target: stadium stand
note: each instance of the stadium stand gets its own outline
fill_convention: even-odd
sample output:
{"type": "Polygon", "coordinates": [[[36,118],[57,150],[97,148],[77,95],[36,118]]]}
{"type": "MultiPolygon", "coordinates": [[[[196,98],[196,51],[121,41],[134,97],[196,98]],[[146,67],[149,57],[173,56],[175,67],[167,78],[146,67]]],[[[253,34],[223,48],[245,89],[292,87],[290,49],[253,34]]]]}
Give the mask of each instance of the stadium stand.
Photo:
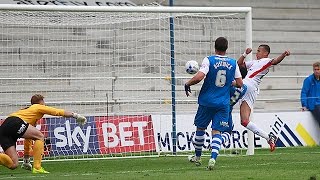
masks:
{"type": "MultiPolygon", "coordinates": [[[[320,5],[317,0],[295,1],[288,0],[276,1],[269,1],[258,0],[253,2],[249,0],[239,1],[227,0],[223,1],[211,0],[202,0],[192,1],[184,0],[182,1],[175,1],[175,6],[249,6],[253,7],[253,49],[255,50],[259,44],[268,43],[271,48],[271,53],[270,57],[274,57],[280,54],[283,50],[289,49],[292,54],[279,65],[273,68],[271,72],[265,78],[261,86],[260,95],[256,104],[256,110],[266,111],[267,110],[298,110],[300,106],[299,99],[300,95],[300,91],[304,77],[312,72],[311,65],[314,61],[319,61],[320,38],[319,34],[320,30],[320,5]]],[[[71,77],[71,71],[73,74],[80,74],[82,70],[89,74],[90,70],[85,68],[76,73],[72,68],[74,61],[69,61],[69,59],[78,59],[77,65],[82,64],[97,67],[93,70],[102,77],[108,75],[104,66],[103,61],[104,57],[96,57],[94,61],[87,61],[87,57],[91,56],[90,52],[104,52],[103,56],[113,56],[105,50],[109,48],[108,40],[99,40],[98,38],[84,41],[82,37],[91,32],[84,32],[80,29],[73,29],[71,34],[75,36],[73,41],[67,42],[68,48],[56,48],[64,39],[63,34],[66,34],[65,29],[56,29],[56,37],[57,41],[44,41],[39,44],[35,44],[36,41],[24,41],[30,38],[28,34],[19,33],[19,35],[13,36],[15,30],[22,31],[18,29],[0,29],[0,54],[0,73],[2,77],[21,77],[14,71],[10,70],[10,67],[14,67],[21,66],[19,70],[24,71],[26,77],[36,77],[46,71],[46,66],[57,67],[58,70],[53,72],[46,72],[46,76],[52,78],[71,77]],[[49,57],[50,63],[43,61],[44,53],[49,52],[52,54],[62,54],[67,51],[71,53],[59,56],[64,58],[58,60],[54,58],[58,56],[49,57]],[[41,52],[35,52],[33,47],[44,47],[41,52]],[[89,48],[81,49],[84,42],[89,48]],[[22,60],[24,65],[20,65],[22,60]]],[[[111,80],[105,81],[100,83],[96,86],[91,86],[84,96],[83,91],[79,91],[81,84],[77,83],[71,83],[68,79],[57,85],[54,81],[45,86],[47,89],[39,89],[39,92],[44,91],[50,91],[50,95],[47,101],[71,101],[73,97],[78,96],[83,101],[97,100],[92,97],[99,97],[99,93],[106,93],[92,90],[97,89],[112,90],[112,86],[106,86],[106,84],[112,84],[111,80]],[[64,88],[63,93],[60,88],[65,84],[69,84],[68,88],[64,88]],[[64,96],[58,95],[62,93],[66,94],[64,96]]],[[[37,85],[41,88],[43,88],[42,84],[36,84],[32,81],[22,81],[17,84],[12,82],[12,80],[2,80],[0,93],[9,95],[3,97],[1,106],[6,106],[15,102],[22,98],[30,97],[37,85]],[[15,95],[17,100],[11,101],[15,95]]],[[[149,61],[143,64],[143,72],[154,75],[160,70],[156,67],[148,66],[149,61]]],[[[156,83],[163,80],[155,80],[155,84],[146,84],[140,88],[141,96],[147,92],[144,89],[148,90],[157,89],[156,83]]],[[[148,1],[138,0],[131,0],[138,5],[149,3],[148,1]]],[[[166,6],[168,1],[158,1],[159,4],[166,6]]],[[[130,61],[131,56],[123,56],[126,61],[130,61]]],[[[178,80],[177,85],[183,85],[183,81],[178,80]]],[[[122,89],[121,84],[115,89],[122,89]]],[[[121,100],[121,90],[118,94],[121,100]]],[[[177,95],[183,96],[183,92],[177,95]]],[[[123,73],[126,73],[124,66],[123,73]]],[[[125,81],[122,85],[126,85],[125,81]]]]}
{"type": "MultiPolygon", "coordinates": [[[[258,0],[254,1],[246,0],[241,1],[227,0],[223,1],[215,0],[201,0],[195,1],[182,0],[173,2],[177,6],[191,6],[242,7],[248,6],[253,8],[253,51],[260,44],[266,43],[270,45],[271,49],[270,57],[274,57],[278,55],[286,49],[291,50],[291,56],[287,58],[279,65],[273,68],[271,72],[266,76],[261,85],[261,89],[256,106],[256,110],[298,110],[300,107],[300,92],[303,80],[308,74],[312,73],[312,63],[319,60],[320,54],[318,50],[320,47],[319,40],[320,24],[318,23],[320,19],[320,3],[316,0],[309,0],[303,1],[293,0],[270,1],[258,0]],[[283,76],[282,78],[268,78],[271,76],[283,76]],[[297,78],[286,78],[285,76],[297,76],[297,78]]],[[[167,1],[159,1],[160,4],[168,6],[167,1]]]]}

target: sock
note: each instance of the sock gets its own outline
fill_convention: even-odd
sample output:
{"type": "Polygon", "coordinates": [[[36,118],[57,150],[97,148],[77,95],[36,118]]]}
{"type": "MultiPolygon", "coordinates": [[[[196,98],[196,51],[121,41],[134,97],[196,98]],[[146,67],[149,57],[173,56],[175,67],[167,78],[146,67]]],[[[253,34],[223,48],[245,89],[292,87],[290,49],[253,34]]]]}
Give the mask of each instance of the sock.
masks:
{"type": "Polygon", "coordinates": [[[24,158],[23,161],[25,164],[29,164],[30,162],[30,158],[24,158]]]}
{"type": "Polygon", "coordinates": [[[201,157],[202,152],[202,148],[204,144],[204,137],[205,131],[198,131],[197,129],[195,138],[194,142],[195,152],[196,157],[201,157]]]}
{"type": "Polygon", "coordinates": [[[7,155],[3,153],[0,153],[0,164],[8,168],[11,168],[13,165],[14,164],[11,158],[7,155]]]}
{"type": "Polygon", "coordinates": [[[33,140],[29,139],[25,139],[24,142],[24,156],[30,157],[30,156],[32,153],[32,144],[33,140]]]}
{"type": "Polygon", "coordinates": [[[44,142],[40,140],[36,140],[34,144],[34,158],[33,167],[36,169],[40,169],[41,167],[41,162],[44,149],[44,142]]]}
{"type": "Polygon", "coordinates": [[[228,132],[225,132],[221,134],[222,138],[222,140],[221,144],[225,144],[224,145],[228,142],[229,142],[229,140],[230,134],[228,132]]]}
{"type": "Polygon", "coordinates": [[[258,135],[266,139],[267,141],[269,138],[269,137],[267,133],[258,127],[252,122],[251,121],[247,124],[246,128],[253,132],[253,133],[258,135]]]}
{"type": "Polygon", "coordinates": [[[212,146],[211,158],[215,160],[216,160],[217,157],[219,153],[219,151],[221,147],[221,142],[223,141],[222,138],[221,134],[214,134],[212,137],[211,148],[212,146]]]}

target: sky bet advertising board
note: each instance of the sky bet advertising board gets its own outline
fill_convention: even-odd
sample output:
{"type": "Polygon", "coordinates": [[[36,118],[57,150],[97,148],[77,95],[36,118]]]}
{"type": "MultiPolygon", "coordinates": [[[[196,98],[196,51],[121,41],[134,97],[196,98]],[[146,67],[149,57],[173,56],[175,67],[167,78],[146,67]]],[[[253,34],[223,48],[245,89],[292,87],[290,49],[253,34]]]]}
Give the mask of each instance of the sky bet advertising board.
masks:
{"type": "Polygon", "coordinates": [[[87,117],[88,121],[86,125],[80,126],[76,123],[74,119],[56,118],[48,118],[47,120],[49,124],[49,135],[52,146],[51,147],[51,153],[54,155],[69,155],[92,154],[109,154],[129,152],[133,152],[156,151],[155,143],[153,135],[154,134],[152,126],[151,116],[98,116],[94,117],[87,117]]]}

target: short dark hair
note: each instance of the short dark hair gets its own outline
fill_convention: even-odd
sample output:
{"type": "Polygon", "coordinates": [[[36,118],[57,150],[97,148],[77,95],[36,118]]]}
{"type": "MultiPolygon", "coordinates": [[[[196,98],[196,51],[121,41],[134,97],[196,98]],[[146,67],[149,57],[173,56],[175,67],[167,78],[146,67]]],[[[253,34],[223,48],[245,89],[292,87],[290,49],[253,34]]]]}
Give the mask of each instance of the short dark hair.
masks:
{"type": "Polygon", "coordinates": [[[44,98],[45,97],[40,94],[36,94],[32,96],[31,101],[31,105],[36,104],[40,104],[40,101],[43,101],[44,98]]]}
{"type": "Polygon", "coordinates": [[[268,53],[269,55],[270,53],[270,49],[269,45],[265,44],[262,44],[258,47],[261,47],[265,49],[268,53]]]}
{"type": "Polygon", "coordinates": [[[215,48],[218,52],[219,51],[225,52],[228,48],[228,40],[226,38],[222,37],[218,37],[215,41],[215,48]]]}

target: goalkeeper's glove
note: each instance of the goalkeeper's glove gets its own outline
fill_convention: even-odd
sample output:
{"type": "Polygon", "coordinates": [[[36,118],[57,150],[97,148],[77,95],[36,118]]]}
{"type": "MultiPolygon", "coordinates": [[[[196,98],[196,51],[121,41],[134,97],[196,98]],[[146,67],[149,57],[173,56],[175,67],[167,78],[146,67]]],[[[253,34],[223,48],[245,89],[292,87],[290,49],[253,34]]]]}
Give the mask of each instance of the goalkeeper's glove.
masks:
{"type": "Polygon", "coordinates": [[[186,95],[188,97],[191,93],[191,89],[189,85],[185,84],[184,86],[186,95]],[[189,93],[190,93],[190,94],[189,95],[189,93]]]}
{"type": "Polygon", "coordinates": [[[87,120],[86,117],[83,116],[79,114],[75,113],[73,113],[73,116],[76,120],[79,125],[83,125],[86,124],[87,120]]]}

